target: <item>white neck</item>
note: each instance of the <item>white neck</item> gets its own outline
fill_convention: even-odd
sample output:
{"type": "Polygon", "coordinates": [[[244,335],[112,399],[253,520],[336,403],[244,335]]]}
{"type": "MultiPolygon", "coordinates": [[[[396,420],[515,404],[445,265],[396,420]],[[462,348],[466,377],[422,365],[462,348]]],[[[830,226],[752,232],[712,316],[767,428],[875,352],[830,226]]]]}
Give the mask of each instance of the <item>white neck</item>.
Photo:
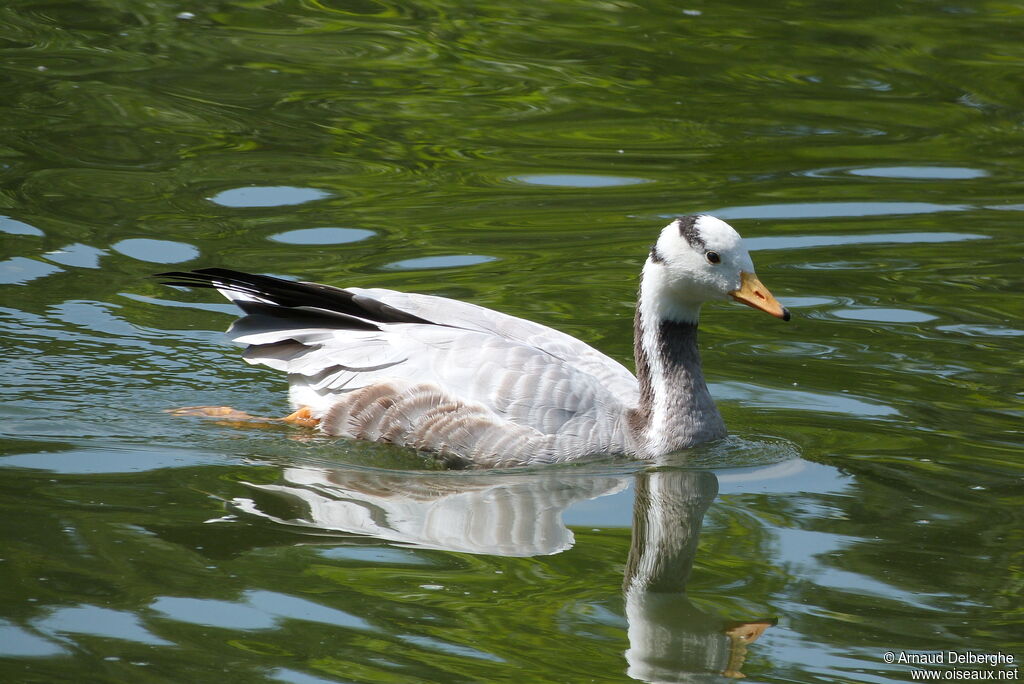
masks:
{"type": "Polygon", "coordinates": [[[643,308],[644,318],[649,321],[668,321],[698,323],[701,303],[683,301],[673,293],[669,280],[669,275],[666,268],[654,262],[649,258],[644,265],[641,276],[640,295],[637,306],[643,308]]]}

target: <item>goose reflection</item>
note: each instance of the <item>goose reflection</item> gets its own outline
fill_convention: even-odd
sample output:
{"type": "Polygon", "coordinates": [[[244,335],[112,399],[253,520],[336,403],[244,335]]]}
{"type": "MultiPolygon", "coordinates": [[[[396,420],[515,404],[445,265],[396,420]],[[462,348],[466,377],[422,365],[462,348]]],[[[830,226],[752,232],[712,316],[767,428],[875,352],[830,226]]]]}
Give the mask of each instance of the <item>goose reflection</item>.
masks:
{"type": "Polygon", "coordinates": [[[695,606],[687,597],[685,590],[696,554],[703,517],[718,492],[718,478],[710,471],[666,471],[637,473],[631,544],[623,585],[630,646],[626,653],[629,676],[643,681],[672,682],[704,681],[716,674],[732,678],[744,677],[741,671],[748,645],[757,639],[775,620],[766,620],[743,623],[726,621],[695,606]]]}
{"type": "Polygon", "coordinates": [[[731,623],[692,604],[684,590],[694,562],[703,518],[718,491],[718,478],[710,471],[662,470],[638,473],[634,476],[554,471],[527,473],[393,473],[310,467],[285,468],[281,484],[251,484],[254,496],[232,500],[236,509],[281,523],[325,534],[367,535],[404,546],[500,556],[552,555],[571,548],[575,538],[562,519],[565,511],[575,503],[617,493],[635,476],[632,540],[623,585],[630,648],[625,653],[630,677],[643,681],[672,682],[706,681],[723,677],[740,678],[747,647],[775,621],[731,623]]]}

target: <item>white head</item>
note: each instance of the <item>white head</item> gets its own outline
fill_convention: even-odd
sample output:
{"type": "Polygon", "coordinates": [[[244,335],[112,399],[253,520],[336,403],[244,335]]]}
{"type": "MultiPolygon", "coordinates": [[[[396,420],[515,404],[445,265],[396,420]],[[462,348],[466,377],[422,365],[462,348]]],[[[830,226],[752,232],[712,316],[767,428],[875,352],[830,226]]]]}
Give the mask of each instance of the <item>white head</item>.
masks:
{"type": "Polygon", "coordinates": [[[697,321],[701,303],[730,297],[788,321],[790,315],[755,277],[753,263],[738,233],[724,221],[708,215],[679,217],[663,229],[644,266],[642,281],[642,296],[655,300],[646,302],[662,320],[697,321]]]}

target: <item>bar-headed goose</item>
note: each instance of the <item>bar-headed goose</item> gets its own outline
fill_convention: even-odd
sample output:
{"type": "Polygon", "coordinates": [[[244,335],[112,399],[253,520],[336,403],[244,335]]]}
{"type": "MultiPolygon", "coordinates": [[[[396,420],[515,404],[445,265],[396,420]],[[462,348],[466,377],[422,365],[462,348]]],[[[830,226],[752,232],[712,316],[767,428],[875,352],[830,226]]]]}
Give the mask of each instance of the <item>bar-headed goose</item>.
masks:
{"type": "Polygon", "coordinates": [[[643,267],[634,326],[637,377],[619,363],[573,337],[535,323],[461,301],[382,289],[338,288],[216,268],[162,274],[171,286],[214,287],[246,313],[227,332],[232,341],[246,346],[245,361],[288,372],[293,421],[314,425],[328,435],[387,442],[437,452],[457,462],[489,467],[579,460],[591,455],[623,453],[649,459],[727,434],[704,380],[697,344],[697,324],[701,303],[730,297],[787,321],[790,316],[755,276],[752,261],[735,229],[717,218],[702,215],[677,218],[662,230],[643,267]]]}

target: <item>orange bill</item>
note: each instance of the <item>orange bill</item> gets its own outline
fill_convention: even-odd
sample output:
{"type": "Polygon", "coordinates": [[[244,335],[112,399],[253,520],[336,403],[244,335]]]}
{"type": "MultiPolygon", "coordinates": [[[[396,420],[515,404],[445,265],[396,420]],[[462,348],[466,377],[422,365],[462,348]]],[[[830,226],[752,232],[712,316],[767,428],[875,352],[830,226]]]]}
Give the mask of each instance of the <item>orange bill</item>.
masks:
{"type": "Polygon", "coordinates": [[[731,297],[738,301],[782,319],[786,321],[790,320],[790,312],[783,307],[759,280],[754,273],[741,271],[741,287],[729,293],[731,297]]]}

